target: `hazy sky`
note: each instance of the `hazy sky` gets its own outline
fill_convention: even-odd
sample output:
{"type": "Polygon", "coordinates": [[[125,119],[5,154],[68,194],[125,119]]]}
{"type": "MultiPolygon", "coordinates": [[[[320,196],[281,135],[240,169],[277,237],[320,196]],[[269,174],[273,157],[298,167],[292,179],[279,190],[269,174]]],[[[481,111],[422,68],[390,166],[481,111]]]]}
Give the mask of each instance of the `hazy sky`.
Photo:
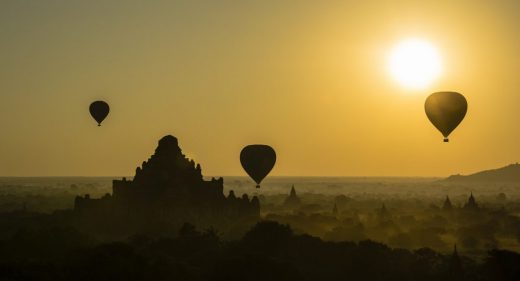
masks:
{"type": "Polygon", "coordinates": [[[279,157],[272,175],[381,176],[443,176],[497,167],[520,160],[520,1],[235,1],[146,1],[0,0],[0,117],[2,121],[0,144],[0,176],[18,176],[133,175],[136,167],[152,154],[158,140],[166,134],[176,135],[186,155],[201,163],[205,175],[244,175],[239,162],[240,148],[251,143],[271,144],[279,157]],[[442,58],[443,72],[441,77],[426,90],[404,89],[387,72],[388,56],[394,45],[407,38],[421,38],[436,46],[442,58]],[[468,100],[468,115],[446,144],[425,116],[423,102],[430,93],[439,90],[460,91],[468,100]],[[99,129],[88,113],[89,103],[101,98],[110,103],[113,112],[99,129]]]}

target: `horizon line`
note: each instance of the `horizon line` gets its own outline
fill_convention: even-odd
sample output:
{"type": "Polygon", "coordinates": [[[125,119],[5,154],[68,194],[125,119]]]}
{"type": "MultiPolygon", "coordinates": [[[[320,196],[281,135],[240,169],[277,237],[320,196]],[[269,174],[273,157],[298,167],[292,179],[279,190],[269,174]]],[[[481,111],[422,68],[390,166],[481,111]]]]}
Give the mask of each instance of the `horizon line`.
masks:
{"type": "MultiPolygon", "coordinates": [[[[382,175],[373,176],[359,175],[361,176],[353,175],[278,175],[274,176],[270,176],[263,181],[268,180],[271,178],[444,178],[448,176],[416,176],[404,175],[400,176],[396,175],[380,176],[382,175]]],[[[17,176],[0,175],[0,178],[113,178],[117,179],[126,178],[132,178],[135,176],[121,176],[99,175],[68,175],[66,176],[48,175],[17,176]]],[[[207,175],[202,178],[224,178],[228,177],[239,178],[250,178],[246,175],[207,175]]]]}

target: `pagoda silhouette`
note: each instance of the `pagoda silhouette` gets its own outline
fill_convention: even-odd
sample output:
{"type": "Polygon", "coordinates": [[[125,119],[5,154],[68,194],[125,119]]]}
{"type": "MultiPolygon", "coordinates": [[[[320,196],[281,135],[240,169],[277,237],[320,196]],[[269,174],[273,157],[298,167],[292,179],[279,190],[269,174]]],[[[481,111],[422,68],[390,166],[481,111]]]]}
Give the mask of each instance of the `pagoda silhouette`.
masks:
{"type": "Polygon", "coordinates": [[[178,139],[170,135],[162,138],[159,142],[154,154],[137,169],[133,180],[113,180],[112,195],[108,194],[98,199],[93,199],[88,195],[76,197],[74,211],[78,216],[79,220],[88,225],[102,225],[109,228],[116,228],[121,232],[162,232],[166,229],[174,229],[186,222],[191,223],[199,227],[212,227],[219,228],[246,221],[257,221],[260,217],[260,203],[256,196],[251,199],[245,193],[241,198],[237,198],[232,190],[227,198],[223,193],[224,183],[223,178],[204,180],[200,165],[189,159],[183,154],[178,144],[178,139]]]}
{"type": "Polygon", "coordinates": [[[469,198],[467,202],[464,206],[464,209],[469,210],[478,210],[479,208],[478,204],[476,202],[475,196],[474,198],[472,191],[469,198]]]}
{"type": "Polygon", "coordinates": [[[289,195],[285,198],[283,205],[288,208],[296,208],[300,206],[301,205],[301,201],[299,197],[297,196],[296,191],[294,185],[292,185],[289,195]]]}
{"type": "Polygon", "coordinates": [[[443,210],[447,211],[451,211],[453,209],[453,205],[452,205],[451,201],[447,195],[446,198],[443,204],[442,209],[443,210]]]}

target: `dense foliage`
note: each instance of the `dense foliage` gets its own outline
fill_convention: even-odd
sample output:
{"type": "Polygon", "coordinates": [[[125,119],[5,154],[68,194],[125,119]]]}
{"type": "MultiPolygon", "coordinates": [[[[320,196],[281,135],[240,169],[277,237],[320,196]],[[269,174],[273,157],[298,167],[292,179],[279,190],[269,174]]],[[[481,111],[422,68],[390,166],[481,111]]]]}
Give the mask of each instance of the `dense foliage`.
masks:
{"type": "Polygon", "coordinates": [[[141,235],[134,236],[125,241],[99,242],[71,228],[54,227],[35,229],[23,229],[0,243],[0,280],[231,280],[442,280],[515,280],[520,280],[520,254],[501,250],[490,251],[486,259],[478,262],[456,255],[442,255],[427,248],[412,251],[390,248],[385,245],[367,240],[359,242],[328,242],[306,235],[295,235],[289,226],[270,221],[263,221],[254,226],[242,239],[235,241],[221,241],[217,232],[211,229],[200,231],[190,224],[184,224],[177,237],[151,238],[141,235]]]}

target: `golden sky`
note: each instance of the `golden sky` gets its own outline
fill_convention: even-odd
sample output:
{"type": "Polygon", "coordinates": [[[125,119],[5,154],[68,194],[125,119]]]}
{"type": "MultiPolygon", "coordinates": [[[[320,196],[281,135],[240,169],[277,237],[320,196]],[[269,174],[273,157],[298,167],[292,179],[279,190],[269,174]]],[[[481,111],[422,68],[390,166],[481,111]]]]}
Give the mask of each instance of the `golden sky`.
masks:
{"type": "Polygon", "coordinates": [[[245,175],[240,165],[239,154],[242,147],[252,143],[265,143],[275,148],[279,160],[271,175],[340,176],[444,176],[500,166],[520,160],[520,16],[520,1],[214,1],[110,1],[0,0],[0,117],[2,121],[0,144],[0,176],[74,176],[133,175],[136,167],[152,154],[158,140],[167,133],[177,136],[186,155],[201,163],[205,175],[245,175]],[[427,88],[419,90],[407,89],[396,82],[387,71],[387,61],[393,46],[406,38],[422,38],[436,47],[442,58],[442,76],[427,88]],[[442,136],[428,121],[422,104],[429,94],[441,90],[459,91],[468,99],[468,112],[464,121],[450,136],[450,143],[442,143],[442,136]],[[98,99],[107,100],[113,111],[99,129],[88,113],[89,103],[98,99]]]}

